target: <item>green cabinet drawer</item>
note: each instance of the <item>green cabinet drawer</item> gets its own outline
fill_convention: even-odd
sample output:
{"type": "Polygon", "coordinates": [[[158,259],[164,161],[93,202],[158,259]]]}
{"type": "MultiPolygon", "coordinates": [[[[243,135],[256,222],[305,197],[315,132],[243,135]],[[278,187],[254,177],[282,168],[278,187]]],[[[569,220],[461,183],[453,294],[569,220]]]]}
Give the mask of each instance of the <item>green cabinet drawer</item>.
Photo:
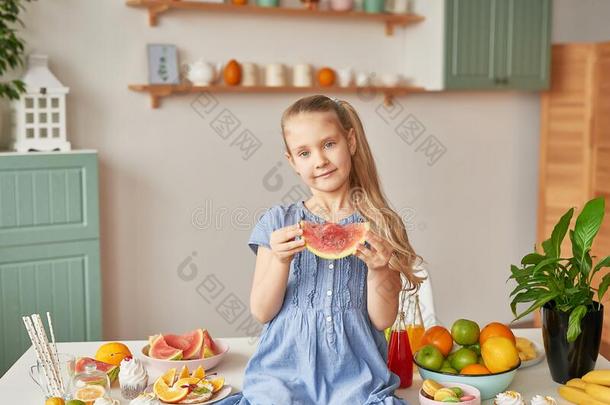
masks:
{"type": "Polygon", "coordinates": [[[47,311],[52,313],[56,341],[74,341],[101,340],[101,294],[99,244],[97,239],[90,240],[11,247],[0,247],[0,377],[30,345],[21,317],[34,313],[40,313],[44,318],[47,311]]]}
{"type": "Polygon", "coordinates": [[[98,170],[96,153],[71,152],[69,153],[18,154],[6,153],[0,154],[0,246],[14,246],[23,244],[42,243],[97,238],[99,234],[98,201],[98,170]]]}
{"type": "Polygon", "coordinates": [[[548,88],[550,72],[551,22],[552,7],[551,0],[446,0],[445,29],[445,88],[450,89],[500,89],[539,90],[548,88]]]}

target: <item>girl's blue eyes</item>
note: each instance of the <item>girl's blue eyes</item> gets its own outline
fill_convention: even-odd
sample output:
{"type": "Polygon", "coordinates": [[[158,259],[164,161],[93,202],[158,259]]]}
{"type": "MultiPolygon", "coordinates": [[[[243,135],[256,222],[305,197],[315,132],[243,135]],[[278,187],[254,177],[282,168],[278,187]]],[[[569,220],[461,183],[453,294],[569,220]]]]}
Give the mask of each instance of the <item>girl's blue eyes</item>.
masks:
{"type": "MultiPolygon", "coordinates": [[[[327,147],[331,147],[335,145],[337,143],[335,142],[328,142],[324,145],[325,149],[327,147]],[[332,146],[329,146],[330,145],[332,146]]],[[[305,151],[301,151],[298,156],[302,157],[306,157],[306,153],[308,157],[308,154],[311,152],[305,151]]]]}

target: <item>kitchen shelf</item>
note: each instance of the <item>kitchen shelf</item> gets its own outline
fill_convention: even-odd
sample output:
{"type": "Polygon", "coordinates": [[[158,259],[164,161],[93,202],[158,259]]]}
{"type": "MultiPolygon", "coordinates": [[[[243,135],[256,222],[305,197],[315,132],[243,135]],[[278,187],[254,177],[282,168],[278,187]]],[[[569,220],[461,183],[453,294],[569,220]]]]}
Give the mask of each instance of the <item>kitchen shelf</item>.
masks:
{"type": "Polygon", "coordinates": [[[126,5],[133,7],[147,8],[148,14],[149,26],[156,26],[158,22],[158,16],[172,9],[195,10],[206,12],[219,12],[241,14],[269,16],[324,18],[379,22],[384,23],[386,35],[391,36],[396,26],[405,26],[423,21],[425,17],[414,14],[367,13],[362,11],[310,10],[303,8],[273,7],[264,7],[253,5],[237,5],[221,3],[211,3],[188,0],[127,0],[126,5]]]}
{"type": "Polygon", "coordinates": [[[360,87],[356,86],[340,87],[335,86],[323,87],[319,86],[305,87],[283,86],[279,87],[259,86],[230,86],[222,85],[196,86],[188,84],[168,85],[134,84],[128,86],[132,91],[149,93],[151,101],[151,108],[158,108],[163,97],[182,94],[191,94],[207,92],[214,93],[262,94],[306,93],[338,93],[355,94],[361,92],[368,94],[373,92],[382,93],[384,94],[386,105],[391,105],[393,97],[415,93],[421,93],[426,92],[425,88],[410,86],[387,87],[379,86],[372,86],[360,87]]]}

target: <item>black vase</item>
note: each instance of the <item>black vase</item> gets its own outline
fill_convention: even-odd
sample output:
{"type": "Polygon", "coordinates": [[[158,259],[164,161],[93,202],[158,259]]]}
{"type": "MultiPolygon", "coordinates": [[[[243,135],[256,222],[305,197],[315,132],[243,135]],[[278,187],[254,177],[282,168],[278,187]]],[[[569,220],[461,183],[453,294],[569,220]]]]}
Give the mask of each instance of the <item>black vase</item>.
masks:
{"type": "Polygon", "coordinates": [[[573,378],[579,378],[588,372],[594,369],[600,346],[603,323],[603,305],[595,303],[589,307],[587,312],[581,322],[581,333],[574,342],[570,343],[567,340],[569,313],[560,311],[555,308],[554,301],[543,305],[542,315],[543,325],[542,329],[544,345],[548,364],[552,378],[556,382],[562,384],[573,378]]]}

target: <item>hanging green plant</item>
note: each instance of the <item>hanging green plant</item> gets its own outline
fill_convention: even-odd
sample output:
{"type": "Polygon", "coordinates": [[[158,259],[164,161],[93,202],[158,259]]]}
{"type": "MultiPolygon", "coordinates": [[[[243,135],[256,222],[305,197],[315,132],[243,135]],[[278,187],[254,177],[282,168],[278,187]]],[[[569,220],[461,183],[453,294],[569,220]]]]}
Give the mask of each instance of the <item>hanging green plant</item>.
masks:
{"type": "MultiPolygon", "coordinates": [[[[23,56],[25,42],[18,36],[17,27],[25,28],[25,24],[19,18],[19,13],[25,9],[24,3],[34,1],[32,0],[0,0],[0,77],[4,76],[9,69],[11,70],[24,65],[24,60],[23,56]]],[[[21,94],[25,92],[25,84],[20,80],[17,79],[13,80],[0,82],[0,98],[19,99],[21,94]]]]}

